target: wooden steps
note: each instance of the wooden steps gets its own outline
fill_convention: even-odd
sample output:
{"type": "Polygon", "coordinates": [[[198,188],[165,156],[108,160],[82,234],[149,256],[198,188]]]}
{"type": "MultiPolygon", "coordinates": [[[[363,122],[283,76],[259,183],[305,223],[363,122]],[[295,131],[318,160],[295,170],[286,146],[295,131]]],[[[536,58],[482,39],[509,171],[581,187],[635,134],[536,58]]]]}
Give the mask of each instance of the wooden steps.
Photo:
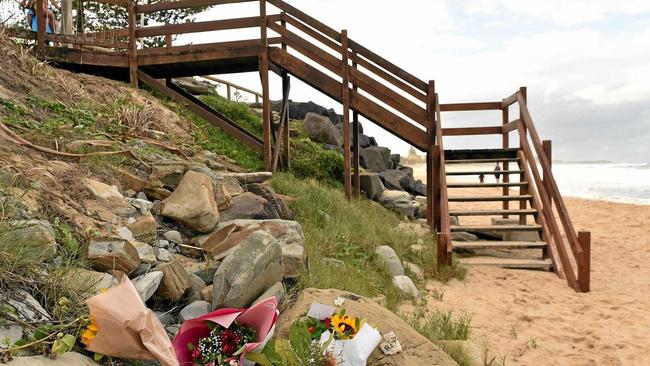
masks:
{"type": "Polygon", "coordinates": [[[522,174],[525,172],[521,170],[504,170],[496,172],[492,170],[484,170],[482,171],[456,171],[446,172],[446,175],[450,176],[454,176],[477,175],[493,175],[497,173],[499,173],[502,175],[509,174],[522,174]]]}
{"type": "Polygon", "coordinates": [[[532,200],[533,197],[530,195],[512,195],[508,196],[459,196],[449,197],[448,200],[450,202],[492,202],[515,201],[532,200]]]}
{"type": "Polygon", "coordinates": [[[527,186],[529,182],[501,182],[497,183],[448,183],[448,188],[488,188],[509,187],[518,187],[527,186]]]}
{"type": "Polygon", "coordinates": [[[495,163],[514,162],[518,162],[519,158],[489,158],[485,159],[469,159],[447,160],[445,164],[476,164],[495,163]]]}
{"type": "Polygon", "coordinates": [[[543,226],[535,224],[533,225],[453,225],[450,227],[452,232],[462,232],[493,231],[541,231],[543,226]]]}
{"type": "Polygon", "coordinates": [[[460,160],[469,160],[492,159],[517,159],[518,148],[510,148],[508,149],[469,149],[449,150],[445,150],[445,160],[449,161],[460,160]]]}
{"type": "Polygon", "coordinates": [[[474,266],[490,266],[513,269],[528,269],[547,270],[551,270],[553,267],[551,260],[547,259],[531,259],[509,258],[503,258],[487,256],[480,256],[478,257],[466,257],[460,259],[461,263],[474,266]]]}
{"type": "Polygon", "coordinates": [[[513,216],[522,215],[537,215],[538,211],[534,209],[514,209],[510,210],[496,209],[494,210],[452,210],[449,212],[450,216],[498,216],[509,215],[513,216]]]}
{"type": "Polygon", "coordinates": [[[481,249],[543,249],[547,247],[547,243],[539,241],[537,242],[515,241],[484,241],[466,242],[452,241],[453,248],[474,250],[481,249]]]}

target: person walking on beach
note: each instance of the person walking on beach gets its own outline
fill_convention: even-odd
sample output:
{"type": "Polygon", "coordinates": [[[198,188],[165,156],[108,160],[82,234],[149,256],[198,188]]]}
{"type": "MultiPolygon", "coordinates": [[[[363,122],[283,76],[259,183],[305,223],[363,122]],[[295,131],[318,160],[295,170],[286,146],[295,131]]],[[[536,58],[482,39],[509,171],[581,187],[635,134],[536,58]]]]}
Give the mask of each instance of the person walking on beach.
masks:
{"type": "Polygon", "coordinates": [[[496,166],[494,169],[494,173],[496,180],[497,183],[499,183],[501,175],[501,172],[502,170],[498,162],[496,166]]]}

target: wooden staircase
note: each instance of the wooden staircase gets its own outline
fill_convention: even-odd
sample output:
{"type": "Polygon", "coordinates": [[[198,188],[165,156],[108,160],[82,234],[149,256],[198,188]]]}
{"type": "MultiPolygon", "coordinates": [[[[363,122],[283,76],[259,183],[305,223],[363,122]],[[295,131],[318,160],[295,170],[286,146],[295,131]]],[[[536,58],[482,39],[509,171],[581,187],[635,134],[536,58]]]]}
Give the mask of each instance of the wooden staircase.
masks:
{"type": "MultiPolygon", "coordinates": [[[[430,228],[437,236],[437,262],[440,267],[451,265],[453,251],[504,251],[542,254],[537,256],[483,257],[462,258],[466,263],[552,270],[576,290],[589,292],[590,252],[589,232],[576,232],[554,178],[551,167],[550,145],[540,139],[528,109],[526,88],[521,88],[501,101],[441,104],[433,81],[421,80],[350,38],[346,30],[338,31],[282,0],[165,0],[141,5],[135,0],[86,0],[79,3],[94,2],[123,7],[128,15],[128,27],[87,33],[83,29],[83,7],[78,9],[76,23],[79,27],[76,34],[46,34],[46,13],[39,11],[36,17],[39,31],[13,30],[12,36],[35,41],[35,50],[38,57],[74,71],[87,72],[131,82],[135,88],[141,82],[182,104],[263,156],[266,169],[274,172],[280,160],[289,165],[289,111],[290,77],[295,77],[343,105],[344,185],[347,198],[360,197],[360,178],[359,117],[363,116],[427,154],[427,216],[430,228]],[[223,74],[258,71],[262,85],[263,137],[258,139],[172,82],[177,77],[223,74]],[[143,15],[174,9],[207,7],[236,3],[258,3],[260,11],[248,17],[212,20],[190,23],[143,26],[136,21],[143,15]],[[497,111],[501,113],[501,123],[495,126],[443,128],[442,113],[467,111],[497,111]],[[174,44],[174,36],[195,33],[226,31],[259,28],[259,38],[195,44],[174,44]],[[475,150],[445,150],[443,136],[469,136],[496,135],[502,138],[502,148],[475,150]],[[272,121],[269,79],[272,72],[282,77],[282,104],[280,122],[272,121]],[[503,164],[503,182],[475,183],[477,175],[494,176],[490,164],[503,164]],[[489,233],[489,241],[462,242],[452,239],[455,232],[489,233]],[[516,217],[504,226],[471,221],[478,219],[516,217]],[[531,241],[512,239],[512,235],[526,232],[539,233],[539,239],[531,241]],[[143,41],[154,37],[164,38],[164,45],[149,47],[143,41]],[[518,134],[519,148],[510,148],[511,133],[518,134]],[[518,118],[510,119],[509,110],[513,105],[518,105],[518,118]],[[466,189],[485,190],[486,194],[461,194],[466,189]],[[460,219],[460,225],[451,225],[450,214],[460,219]],[[508,235],[512,240],[495,240],[508,235]]],[[[36,9],[45,9],[46,0],[36,0],[36,9]]]]}
{"type": "Polygon", "coordinates": [[[553,263],[548,257],[549,244],[542,239],[543,228],[540,224],[538,209],[534,207],[532,195],[528,194],[530,177],[526,176],[516,149],[497,149],[493,150],[449,150],[445,152],[446,162],[446,176],[451,177],[475,177],[476,182],[465,181],[448,184],[448,188],[453,189],[459,195],[449,196],[449,203],[487,202],[497,206],[476,210],[466,210],[450,208],[449,215],[457,217],[459,224],[450,226],[451,232],[466,232],[479,235],[483,233],[500,234],[504,236],[504,240],[481,240],[465,242],[452,239],[452,250],[463,253],[461,262],[472,265],[498,266],[505,268],[553,270],[553,263]],[[479,183],[478,174],[482,174],[489,180],[494,178],[494,169],[476,169],[477,166],[493,168],[495,164],[501,164],[503,169],[499,172],[504,181],[479,183]],[[505,224],[494,225],[492,221],[487,224],[464,224],[465,221],[481,219],[495,219],[506,220],[512,217],[517,218],[505,224]],[[533,238],[539,234],[539,240],[505,240],[510,236],[515,236],[522,232],[533,238]],[[487,192],[480,195],[465,195],[461,193],[468,189],[487,192]],[[510,203],[519,203],[519,209],[510,209],[510,203]],[[494,190],[502,187],[501,195],[494,195],[494,190]],[[510,179],[517,176],[518,180],[510,183],[510,179]],[[461,169],[467,165],[471,168],[461,169]],[[532,216],[532,221],[527,220],[532,216]]]}

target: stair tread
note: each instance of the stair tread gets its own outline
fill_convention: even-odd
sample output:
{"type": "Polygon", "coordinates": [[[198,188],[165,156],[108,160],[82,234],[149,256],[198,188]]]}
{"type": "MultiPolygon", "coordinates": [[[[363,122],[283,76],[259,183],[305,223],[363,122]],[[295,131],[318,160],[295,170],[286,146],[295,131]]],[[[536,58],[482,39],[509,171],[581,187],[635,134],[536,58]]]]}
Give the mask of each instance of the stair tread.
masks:
{"type": "Polygon", "coordinates": [[[445,150],[445,158],[448,160],[465,160],[484,159],[513,158],[517,158],[517,154],[519,149],[515,148],[509,148],[507,149],[471,149],[449,150],[445,150]]]}
{"type": "Polygon", "coordinates": [[[542,226],[534,224],[532,225],[451,225],[451,231],[509,231],[538,231],[542,230],[542,226]]]}
{"type": "Polygon", "coordinates": [[[540,248],[544,248],[548,246],[547,242],[539,241],[534,242],[518,241],[480,241],[468,242],[452,241],[453,248],[470,249],[517,249],[540,248]]]}
{"type": "Polygon", "coordinates": [[[533,195],[511,195],[509,196],[453,196],[448,198],[448,202],[471,202],[488,201],[486,202],[493,201],[512,201],[531,200],[533,195]]]}
{"type": "Polygon", "coordinates": [[[503,182],[499,183],[450,183],[446,186],[449,188],[485,188],[506,187],[514,187],[525,186],[529,184],[528,182],[503,182]]]}
{"type": "Polygon", "coordinates": [[[448,171],[447,170],[446,175],[478,175],[482,174],[487,175],[493,175],[497,173],[504,174],[522,174],[525,172],[522,170],[503,170],[496,172],[493,170],[478,170],[476,171],[448,171]]]}
{"type": "Polygon", "coordinates": [[[538,211],[534,209],[527,209],[519,210],[515,209],[511,210],[504,210],[501,209],[497,210],[453,210],[449,211],[450,216],[482,216],[505,215],[538,214],[538,211]]]}
{"type": "Polygon", "coordinates": [[[480,158],[478,159],[464,159],[446,160],[446,164],[477,164],[485,163],[508,162],[518,162],[520,158],[480,158]]]}
{"type": "Polygon", "coordinates": [[[466,257],[460,259],[461,263],[469,265],[473,265],[496,266],[505,268],[522,269],[548,269],[552,268],[552,262],[548,259],[531,259],[509,258],[504,258],[484,256],[479,256],[477,257],[466,257]]]}

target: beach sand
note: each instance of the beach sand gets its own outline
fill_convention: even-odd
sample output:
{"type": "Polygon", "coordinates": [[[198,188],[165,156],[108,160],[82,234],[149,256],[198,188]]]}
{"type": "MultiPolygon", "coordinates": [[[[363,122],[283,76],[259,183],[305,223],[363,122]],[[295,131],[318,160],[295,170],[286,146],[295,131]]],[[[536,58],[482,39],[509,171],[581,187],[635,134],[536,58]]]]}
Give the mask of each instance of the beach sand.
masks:
{"type": "MultiPolygon", "coordinates": [[[[493,354],[507,358],[506,365],[650,365],[650,206],[645,206],[570,198],[565,198],[575,229],[592,231],[592,255],[591,292],[587,294],[577,293],[568,287],[565,281],[548,272],[516,270],[482,267],[471,267],[466,281],[452,281],[447,284],[431,281],[427,286],[428,296],[427,305],[430,310],[438,309],[468,312],[472,317],[471,340],[482,348],[485,344],[493,354]],[[443,293],[443,301],[438,301],[431,295],[435,292],[443,293]]],[[[450,196],[477,193],[475,189],[449,191],[450,196]]],[[[461,223],[475,223],[475,220],[461,220],[461,223]]],[[[479,207],[474,204],[462,204],[466,207],[479,207]]],[[[415,174],[422,178],[419,166],[415,174]]]]}

